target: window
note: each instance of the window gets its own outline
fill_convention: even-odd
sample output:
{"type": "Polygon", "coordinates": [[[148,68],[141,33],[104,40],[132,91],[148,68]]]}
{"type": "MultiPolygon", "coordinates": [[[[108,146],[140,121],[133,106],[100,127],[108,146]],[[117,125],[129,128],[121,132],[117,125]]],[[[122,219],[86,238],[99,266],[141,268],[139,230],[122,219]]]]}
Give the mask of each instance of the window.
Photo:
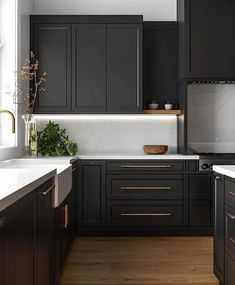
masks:
{"type": "MultiPolygon", "coordinates": [[[[0,0],[0,109],[6,109],[12,111],[16,116],[16,106],[13,102],[12,96],[9,94],[13,94],[15,90],[16,81],[16,76],[15,72],[17,69],[17,16],[17,0],[0,0]]],[[[0,147],[12,146],[16,146],[16,135],[11,133],[11,126],[12,122],[10,116],[6,114],[0,114],[0,147]]]]}

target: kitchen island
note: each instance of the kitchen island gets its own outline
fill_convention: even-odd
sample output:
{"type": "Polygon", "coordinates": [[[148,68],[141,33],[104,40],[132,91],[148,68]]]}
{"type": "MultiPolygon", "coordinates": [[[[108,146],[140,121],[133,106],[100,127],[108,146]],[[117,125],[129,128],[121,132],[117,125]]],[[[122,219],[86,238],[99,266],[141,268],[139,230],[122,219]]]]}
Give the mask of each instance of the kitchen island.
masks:
{"type": "Polygon", "coordinates": [[[225,165],[221,166],[213,165],[214,177],[214,272],[222,284],[227,285],[231,285],[235,284],[235,215],[235,165],[225,165]]]}

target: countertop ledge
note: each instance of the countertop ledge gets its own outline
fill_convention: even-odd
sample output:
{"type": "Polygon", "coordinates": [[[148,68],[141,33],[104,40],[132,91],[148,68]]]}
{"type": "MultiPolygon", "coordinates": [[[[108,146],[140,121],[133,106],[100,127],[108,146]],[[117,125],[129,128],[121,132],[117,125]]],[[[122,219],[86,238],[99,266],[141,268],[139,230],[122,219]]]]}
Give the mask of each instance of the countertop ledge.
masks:
{"type": "Polygon", "coordinates": [[[41,169],[36,171],[27,169],[0,169],[0,179],[1,183],[0,200],[0,212],[2,211],[29,193],[48,180],[54,177],[56,173],[56,169],[53,167],[50,168],[48,167],[45,169],[41,169]]]}
{"type": "Polygon", "coordinates": [[[227,176],[231,178],[235,178],[235,165],[214,165],[213,167],[213,171],[214,171],[220,174],[227,176]]]}
{"type": "Polygon", "coordinates": [[[87,160],[91,159],[98,160],[199,160],[199,156],[197,155],[191,155],[171,154],[155,155],[139,154],[80,154],[82,155],[78,155],[77,159],[83,159],[83,160],[87,159],[87,160]]]}

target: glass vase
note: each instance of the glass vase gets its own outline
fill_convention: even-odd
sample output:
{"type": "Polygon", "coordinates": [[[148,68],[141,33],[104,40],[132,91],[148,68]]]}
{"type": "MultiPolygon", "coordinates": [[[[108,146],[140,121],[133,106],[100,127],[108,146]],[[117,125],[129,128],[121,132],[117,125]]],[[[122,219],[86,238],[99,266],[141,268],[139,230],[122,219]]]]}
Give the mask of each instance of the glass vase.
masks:
{"type": "Polygon", "coordinates": [[[25,154],[26,156],[35,157],[37,156],[37,133],[36,122],[34,118],[33,114],[24,114],[22,117],[24,121],[25,127],[25,154]]]}

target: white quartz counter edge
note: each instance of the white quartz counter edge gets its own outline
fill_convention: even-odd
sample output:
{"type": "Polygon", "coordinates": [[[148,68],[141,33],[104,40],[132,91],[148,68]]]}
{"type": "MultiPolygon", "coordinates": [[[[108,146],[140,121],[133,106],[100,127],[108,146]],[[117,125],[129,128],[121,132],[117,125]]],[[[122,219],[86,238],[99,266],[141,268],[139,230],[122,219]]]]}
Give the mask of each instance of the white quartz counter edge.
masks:
{"type": "Polygon", "coordinates": [[[153,155],[141,154],[135,155],[129,154],[131,155],[121,154],[113,154],[115,155],[108,154],[85,154],[83,155],[79,155],[78,154],[77,159],[85,159],[90,160],[88,159],[107,160],[105,159],[110,160],[198,160],[200,156],[196,155],[189,155],[173,154],[153,155]]]}
{"type": "Polygon", "coordinates": [[[55,176],[56,172],[56,168],[50,168],[52,169],[46,168],[48,169],[41,169],[36,171],[34,170],[12,169],[0,169],[0,179],[1,183],[0,194],[0,212],[7,208],[42,184],[51,178],[55,176]]]}
{"type": "Polygon", "coordinates": [[[225,165],[221,166],[217,165],[214,165],[213,167],[213,171],[214,171],[220,174],[233,178],[235,178],[235,165],[225,165]]]}

